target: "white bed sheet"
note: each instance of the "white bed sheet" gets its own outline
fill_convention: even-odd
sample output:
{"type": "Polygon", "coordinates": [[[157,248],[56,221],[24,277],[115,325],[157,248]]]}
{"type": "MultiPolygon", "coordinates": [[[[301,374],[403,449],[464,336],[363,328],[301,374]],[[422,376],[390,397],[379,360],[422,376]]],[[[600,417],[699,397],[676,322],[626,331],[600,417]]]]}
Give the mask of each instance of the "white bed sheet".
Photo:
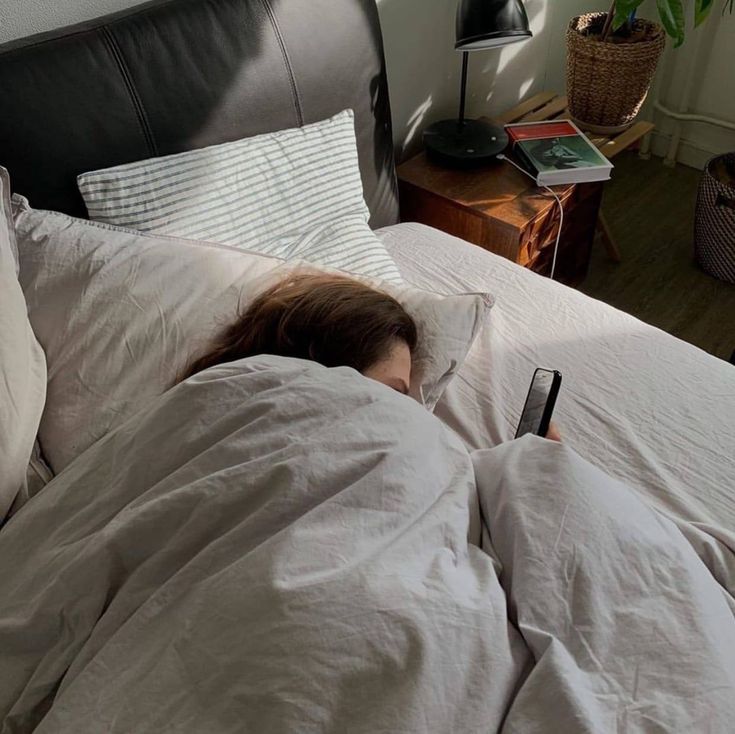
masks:
{"type": "MultiPolygon", "coordinates": [[[[694,543],[716,553],[735,553],[735,367],[597,300],[536,274],[459,239],[420,224],[406,223],[382,229],[379,233],[409,283],[442,293],[485,290],[497,298],[487,325],[435,412],[473,448],[487,447],[512,438],[534,368],[539,366],[561,370],[563,381],[555,415],[566,442],[593,463],[630,485],[650,504],[676,520],[694,543]]],[[[733,579],[720,579],[729,586],[733,579]]]]}

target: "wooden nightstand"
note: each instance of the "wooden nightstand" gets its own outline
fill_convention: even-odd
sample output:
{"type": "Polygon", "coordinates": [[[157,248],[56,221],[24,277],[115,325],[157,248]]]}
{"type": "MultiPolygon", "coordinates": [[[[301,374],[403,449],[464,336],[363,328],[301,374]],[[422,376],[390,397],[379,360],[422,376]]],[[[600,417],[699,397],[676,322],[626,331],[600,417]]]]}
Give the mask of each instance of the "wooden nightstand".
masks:
{"type": "MultiPolygon", "coordinates": [[[[533,181],[504,161],[481,169],[466,170],[447,169],[431,163],[423,152],[398,168],[401,220],[421,222],[462,238],[544,275],[550,272],[559,219],[558,205],[552,195],[536,187],[533,181]]],[[[587,272],[602,193],[602,182],[581,185],[559,186],[554,188],[564,207],[564,222],[556,264],[555,279],[571,285],[580,285],[587,272]]]]}
{"type": "MultiPolygon", "coordinates": [[[[452,170],[433,165],[421,154],[398,167],[402,220],[419,221],[465,239],[544,275],[549,275],[558,226],[558,208],[553,197],[507,163],[501,163],[482,169],[463,171],[452,170]]],[[[554,187],[564,205],[564,220],[554,278],[570,285],[579,285],[586,275],[596,226],[600,229],[602,241],[612,259],[619,261],[620,255],[606,221],[599,211],[603,183],[554,187]]],[[[499,120],[503,124],[568,118],[567,99],[553,92],[544,91],[533,96],[502,115],[499,120]]],[[[652,123],[640,120],[624,132],[611,136],[590,135],[591,142],[609,158],[637,143],[654,128],[652,123]]]]}

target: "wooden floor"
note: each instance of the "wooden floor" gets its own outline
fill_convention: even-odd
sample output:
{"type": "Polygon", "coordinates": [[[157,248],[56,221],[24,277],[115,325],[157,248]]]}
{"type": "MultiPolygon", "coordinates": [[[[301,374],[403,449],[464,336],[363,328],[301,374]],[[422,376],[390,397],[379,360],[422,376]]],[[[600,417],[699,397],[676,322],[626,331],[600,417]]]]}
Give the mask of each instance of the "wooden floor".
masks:
{"type": "Polygon", "coordinates": [[[606,184],[603,209],[622,253],[622,262],[617,264],[609,260],[599,239],[594,249],[589,274],[580,290],[608,303],[724,359],[729,359],[735,349],[735,286],[708,276],[699,269],[693,257],[693,225],[697,186],[701,173],[686,166],[666,168],[658,157],[645,161],[632,152],[616,156],[612,182],[606,184]]]}

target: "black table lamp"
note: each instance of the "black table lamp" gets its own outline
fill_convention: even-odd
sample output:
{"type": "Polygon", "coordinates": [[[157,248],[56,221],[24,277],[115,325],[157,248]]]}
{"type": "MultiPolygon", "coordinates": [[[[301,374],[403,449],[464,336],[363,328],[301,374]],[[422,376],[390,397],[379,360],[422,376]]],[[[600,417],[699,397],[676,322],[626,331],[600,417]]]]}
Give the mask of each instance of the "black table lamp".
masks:
{"type": "Polygon", "coordinates": [[[463,51],[459,119],[436,122],[425,130],[423,138],[427,153],[433,160],[444,165],[459,167],[467,167],[487,163],[506,148],[508,140],[503,127],[478,120],[465,120],[465,102],[469,51],[489,49],[520,41],[531,36],[528,19],[521,0],[460,0],[457,11],[455,49],[463,51]]]}

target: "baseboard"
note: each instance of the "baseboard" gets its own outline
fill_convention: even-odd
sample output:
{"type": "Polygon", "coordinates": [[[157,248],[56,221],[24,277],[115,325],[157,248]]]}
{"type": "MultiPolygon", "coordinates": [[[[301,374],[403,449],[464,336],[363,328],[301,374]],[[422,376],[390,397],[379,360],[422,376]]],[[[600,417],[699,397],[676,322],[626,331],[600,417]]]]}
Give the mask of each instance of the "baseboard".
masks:
{"type": "MultiPolygon", "coordinates": [[[[677,155],[677,162],[700,170],[703,170],[707,162],[721,151],[711,150],[687,140],[683,139],[680,142],[677,155]]],[[[668,152],[671,136],[660,132],[652,132],[651,151],[655,156],[665,157],[668,152]]]]}

